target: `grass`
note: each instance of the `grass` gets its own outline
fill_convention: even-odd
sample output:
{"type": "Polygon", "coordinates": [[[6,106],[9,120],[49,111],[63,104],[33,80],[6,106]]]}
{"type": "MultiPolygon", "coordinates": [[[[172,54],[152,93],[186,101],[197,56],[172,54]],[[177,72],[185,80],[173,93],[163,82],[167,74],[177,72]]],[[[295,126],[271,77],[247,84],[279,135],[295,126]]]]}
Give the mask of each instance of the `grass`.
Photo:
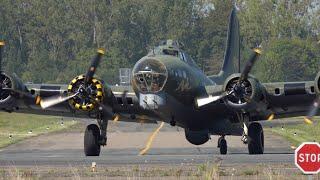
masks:
{"type": "Polygon", "coordinates": [[[62,121],[61,117],[48,116],[27,114],[11,113],[0,112],[0,148],[4,147],[22,140],[28,138],[42,134],[52,132],[58,131],[69,128],[77,123],[76,121],[66,120],[62,121]],[[63,122],[63,125],[60,123],[63,122]],[[32,133],[29,132],[32,131],[32,133]]]}
{"type": "Polygon", "coordinates": [[[320,138],[320,117],[316,117],[314,118],[314,122],[312,125],[301,123],[303,124],[296,125],[292,125],[284,126],[283,129],[280,127],[275,127],[271,129],[271,131],[284,137],[289,141],[295,146],[297,147],[299,145],[303,142],[319,142],[320,138]]]}
{"type": "MultiPolygon", "coordinates": [[[[206,179],[210,180],[215,179],[303,179],[307,178],[293,165],[283,165],[279,164],[275,165],[265,164],[251,165],[247,164],[244,166],[221,166],[218,164],[207,162],[208,163],[190,166],[168,165],[164,166],[136,165],[132,166],[128,165],[119,167],[109,166],[106,167],[98,166],[96,171],[92,172],[89,164],[80,164],[76,166],[58,167],[39,167],[35,168],[29,167],[6,167],[0,168],[0,179],[76,179],[150,179],[189,179],[191,180],[206,179]]],[[[320,178],[320,174],[312,176],[315,180],[320,178]]]]}

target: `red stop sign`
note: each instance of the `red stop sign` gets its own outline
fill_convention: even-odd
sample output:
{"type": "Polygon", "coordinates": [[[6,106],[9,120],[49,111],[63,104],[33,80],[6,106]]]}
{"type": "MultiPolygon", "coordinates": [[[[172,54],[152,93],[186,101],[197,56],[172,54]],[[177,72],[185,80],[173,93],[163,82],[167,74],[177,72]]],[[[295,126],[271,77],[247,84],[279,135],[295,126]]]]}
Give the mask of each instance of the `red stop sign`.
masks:
{"type": "Polygon", "coordinates": [[[295,150],[295,163],[298,168],[305,174],[316,174],[320,172],[320,144],[315,142],[306,142],[302,144],[295,150]]]}

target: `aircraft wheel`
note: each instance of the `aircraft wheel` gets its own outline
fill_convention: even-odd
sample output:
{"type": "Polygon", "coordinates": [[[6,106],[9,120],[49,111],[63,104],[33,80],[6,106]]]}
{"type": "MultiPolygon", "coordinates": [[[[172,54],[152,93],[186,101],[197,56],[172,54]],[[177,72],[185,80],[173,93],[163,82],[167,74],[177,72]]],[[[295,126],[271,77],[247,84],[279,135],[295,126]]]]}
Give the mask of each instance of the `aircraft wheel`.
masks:
{"type": "Polygon", "coordinates": [[[85,131],[84,140],[84,151],[86,156],[99,156],[100,152],[100,148],[101,148],[99,143],[100,131],[100,130],[96,124],[92,124],[88,125],[85,131]]]}
{"type": "Polygon", "coordinates": [[[254,122],[255,123],[251,123],[248,129],[248,135],[249,139],[248,146],[249,154],[263,154],[264,150],[264,136],[263,129],[260,123],[254,122]]]}
{"type": "Polygon", "coordinates": [[[224,154],[223,155],[227,154],[227,141],[223,138],[221,136],[221,139],[219,143],[220,150],[220,154],[224,154]]]}

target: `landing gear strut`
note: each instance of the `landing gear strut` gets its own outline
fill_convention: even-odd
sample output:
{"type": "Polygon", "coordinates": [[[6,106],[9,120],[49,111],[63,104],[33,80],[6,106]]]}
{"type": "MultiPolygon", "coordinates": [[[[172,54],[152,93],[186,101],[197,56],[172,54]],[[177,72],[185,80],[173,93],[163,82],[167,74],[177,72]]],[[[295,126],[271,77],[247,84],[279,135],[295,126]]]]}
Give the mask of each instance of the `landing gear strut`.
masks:
{"type": "Polygon", "coordinates": [[[100,127],[101,134],[99,140],[100,145],[105,146],[107,141],[107,130],[108,120],[102,117],[98,119],[98,123],[100,127]]]}
{"type": "Polygon", "coordinates": [[[107,130],[108,120],[102,117],[104,116],[100,115],[99,114],[98,120],[99,128],[96,124],[92,124],[88,125],[85,131],[84,140],[84,151],[86,156],[98,156],[100,155],[101,145],[104,146],[106,145],[107,139],[107,135],[106,137],[107,130]]]}
{"type": "Polygon", "coordinates": [[[220,148],[220,154],[227,154],[227,141],[225,140],[225,136],[221,136],[220,138],[219,136],[218,143],[218,148],[220,148]]]}
{"type": "Polygon", "coordinates": [[[246,113],[239,113],[238,116],[241,124],[242,122],[243,124],[243,134],[241,140],[242,140],[244,144],[248,144],[248,148],[249,154],[263,154],[264,150],[264,136],[263,129],[260,123],[256,122],[254,122],[250,123],[250,115],[246,113]]]}

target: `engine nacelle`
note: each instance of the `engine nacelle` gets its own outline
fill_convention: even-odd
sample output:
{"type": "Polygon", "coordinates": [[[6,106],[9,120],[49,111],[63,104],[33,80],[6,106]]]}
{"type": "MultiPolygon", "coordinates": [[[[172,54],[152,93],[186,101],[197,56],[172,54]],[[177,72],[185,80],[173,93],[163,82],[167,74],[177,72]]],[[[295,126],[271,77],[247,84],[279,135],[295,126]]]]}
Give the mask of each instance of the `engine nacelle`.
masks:
{"type": "Polygon", "coordinates": [[[320,95],[320,72],[319,72],[316,77],[315,80],[315,91],[317,95],[320,95]]]}
{"type": "Polygon", "coordinates": [[[1,72],[0,75],[0,109],[11,112],[15,108],[16,104],[16,98],[13,93],[12,90],[27,92],[27,90],[25,86],[21,81],[16,75],[9,76],[9,75],[3,72],[1,72]]]}
{"type": "Polygon", "coordinates": [[[227,78],[224,84],[224,90],[230,94],[226,99],[226,104],[231,107],[236,109],[243,110],[247,110],[259,108],[266,108],[266,103],[264,103],[265,99],[265,92],[266,92],[263,87],[257,79],[251,76],[249,76],[247,80],[245,80],[240,84],[238,84],[238,80],[240,79],[241,74],[233,74],[227,78]],[[255,107],[258,105],[259,103],[259,107],[255,107]]]}
{"type": "Polygon", "coordinates": [[[80,75],[76,77],[69,83],[68,90],[69,95],[75,94],[78,93],[78,95],[69,100],[70,105],[76,109],[85,111],[89,111],[95,108],[97,103],[103,101],[104,96],[104,92],[103,85],[101,81],[95,78],[93,78],[85,87],[85,75],[80,75]]]}

